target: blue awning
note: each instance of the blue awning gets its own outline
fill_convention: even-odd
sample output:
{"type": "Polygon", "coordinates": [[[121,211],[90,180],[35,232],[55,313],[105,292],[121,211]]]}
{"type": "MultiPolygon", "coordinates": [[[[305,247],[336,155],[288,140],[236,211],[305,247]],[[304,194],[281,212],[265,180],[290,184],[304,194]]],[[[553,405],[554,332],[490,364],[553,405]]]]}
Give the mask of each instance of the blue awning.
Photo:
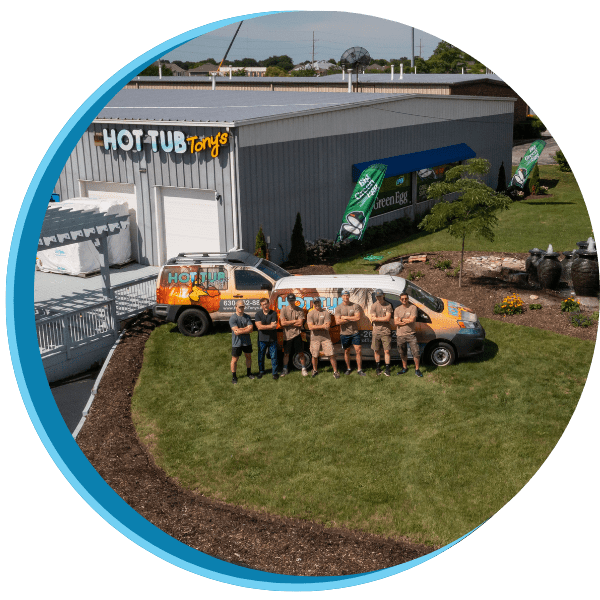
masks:
{"type": "Polygon", "coordinates": [[[386,177],[391,177],[423,169],[474,158],[476,154],[467,144],[462,143],[445,147],[364,162],[352,165],[352,177],[354,182],[357,182],[363,170],[369,166],[375,164],[383,164],[387,165],[386,177]]]}

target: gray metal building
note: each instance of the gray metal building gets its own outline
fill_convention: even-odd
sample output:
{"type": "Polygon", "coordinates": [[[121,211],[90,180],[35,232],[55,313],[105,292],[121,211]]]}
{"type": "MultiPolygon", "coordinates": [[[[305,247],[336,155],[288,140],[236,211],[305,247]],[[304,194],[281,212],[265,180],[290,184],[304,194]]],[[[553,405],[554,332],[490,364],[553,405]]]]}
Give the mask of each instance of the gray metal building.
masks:
{"type": "Polygon", "coordinates": [[[426,94],[359,94],[283,92],[272,95],[252,91],[128,90],[121,91],[96,118],[76,146],[54,189],[61,198],[123,196],[129,203],[134,257],[142,264],[159,265],[178,252],[225,251],[237,247],[252,251],[257,230],[262,225],[275,261],[281,262],[290,248],[291,233],[297,212],[301,213],[305,239],[335,238],[356,180],[356,166],[369,162],[388,162],[386,177],[402,175],[410,195],[371,220],[372,225],[403,216],[414,216],[430,208],[432,201],[420,201],[418,171],[476,156],[488,159],[492,163],[487,183],[495,187],[501,162],[510,170],[514,99],[426,94]]]}

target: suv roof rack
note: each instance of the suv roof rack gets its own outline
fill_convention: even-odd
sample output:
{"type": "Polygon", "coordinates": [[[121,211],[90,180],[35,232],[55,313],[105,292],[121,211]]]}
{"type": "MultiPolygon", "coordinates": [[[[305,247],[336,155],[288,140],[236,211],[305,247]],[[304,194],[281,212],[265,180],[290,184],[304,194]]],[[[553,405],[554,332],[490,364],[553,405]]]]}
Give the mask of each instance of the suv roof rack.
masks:
{"type": "Polygon", "coordinates": [[[175,257],[168,260],[166,264],[170,265],[181,264],[200,264],[204,262],[221,263],[252,264],[256,261],[250,261],[248,260],[255,257],[249,253],[243,250],[235,250],[227,253],[207,252],[184,252],[180,253],[175,257]]]}

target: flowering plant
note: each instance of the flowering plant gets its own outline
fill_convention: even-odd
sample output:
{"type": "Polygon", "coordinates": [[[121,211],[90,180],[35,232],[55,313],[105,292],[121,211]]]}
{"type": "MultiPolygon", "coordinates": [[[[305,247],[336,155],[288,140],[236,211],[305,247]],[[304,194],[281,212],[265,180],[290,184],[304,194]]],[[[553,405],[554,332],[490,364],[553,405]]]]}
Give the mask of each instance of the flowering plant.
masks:
{"type": "Polygon", "coordinates": [[[561,312],[574,312],[580,310],[580,301],[570,297],[561,302],[561,312]]]}
{"type": "Polygon", "coordinates": [[[503,316],[509,316],[517,314],[521,314],[524,312],[523,303],[522,299],[515,293],[508,296],[503,299],[502,303],[495,305],[494,310],[494,314],[499,314],[503,316]]]}

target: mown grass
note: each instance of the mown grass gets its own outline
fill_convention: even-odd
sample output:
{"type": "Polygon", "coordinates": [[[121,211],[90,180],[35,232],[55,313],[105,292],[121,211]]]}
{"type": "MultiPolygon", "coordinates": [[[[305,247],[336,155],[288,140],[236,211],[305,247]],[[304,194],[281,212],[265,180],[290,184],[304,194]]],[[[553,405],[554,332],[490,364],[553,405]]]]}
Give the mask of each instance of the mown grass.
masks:
{"type": "MultiPolygon", "coordinates": [[[[591,222],[582,196],[573,173],[561,172],[557,166],[547,166],[541,165],[540,170],[541,184],[549,186],[549,193],[552,197],[525,200],[513,203],[509,209],[498,213],[499,223],[495,231],[495,241],[491,242],[475,237],[466,238],[465,251],[498,252],[526,252],[535,247],[546,249],[550,243],[559,251],[576,249],[576,242],[587,239],[592,233],[591,222]]],[[[395,256],[422,252],[461,251],[461,240],[452,237],[444,230],[432,234],[418,233],[396,243],[389,244],[369,253],[383,255],[385,259],[395,256]]],[[[339,262],[333,267],[337,273],[353,273],[372,272],[372,263],[362,260],[362,255],[354,256],[339,262]]]]}
{"type": "Polygon", "coordinates": [[[134,420],[140,436],[150,444],[161,467],[184,486],[239,505],[390,536],[405,535],[416,541],[439,545],[453,541],[490,517],[523,487],[545,460],[566,427],[584,386],[594,347],[591,342],[503,322],[481,319],[487,333],[485,356],[440,369],[424,366],[425,378],[416,378],[412,368],[407,375],[377,378],[369,362],[366,379],[352,376],[334,380],[329,367],[323,367],[317,379],[303,378],[298,371],[278,382],[268,378],[251,381],[242,376],[236,387],[229,382],[230,336],[222,327],[217,333],[197,339],[181,336],[171,324],[156,328],[147,344],[142,372],[132,400],[134,420]]]}

